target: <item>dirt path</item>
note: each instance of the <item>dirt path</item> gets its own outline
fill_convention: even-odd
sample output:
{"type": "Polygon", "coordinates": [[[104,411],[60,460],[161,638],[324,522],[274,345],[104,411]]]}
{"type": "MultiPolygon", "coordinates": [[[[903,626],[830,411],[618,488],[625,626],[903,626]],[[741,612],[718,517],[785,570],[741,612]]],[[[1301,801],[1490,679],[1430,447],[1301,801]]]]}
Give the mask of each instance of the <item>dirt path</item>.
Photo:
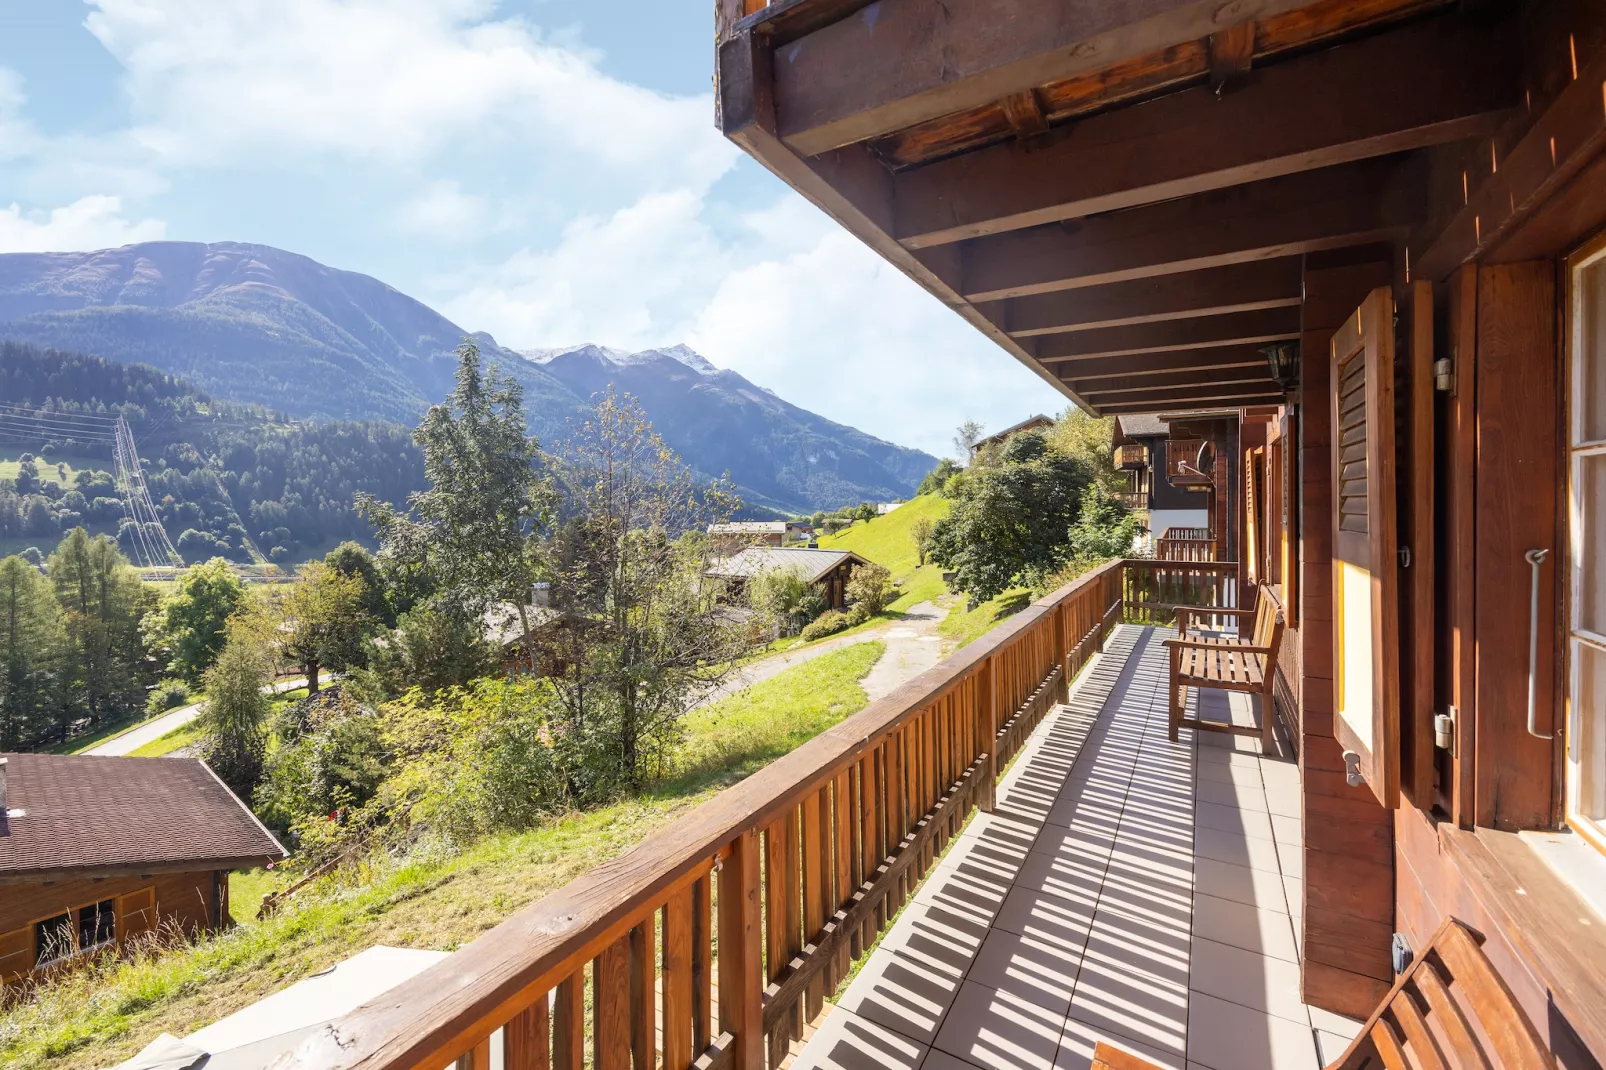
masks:
{"type": "MultiPolygon", "coordinates": [[[[171,711],[157,718],[112,738],[84,752],[88,755],[99,756],[124,756],[182,726],[199,716],[202,703],[194,703],[171,711]]],[[[277,694],[296,689],[306,685],[305,677],[283,681],[270,686],[270,693],[277,694]]]]}

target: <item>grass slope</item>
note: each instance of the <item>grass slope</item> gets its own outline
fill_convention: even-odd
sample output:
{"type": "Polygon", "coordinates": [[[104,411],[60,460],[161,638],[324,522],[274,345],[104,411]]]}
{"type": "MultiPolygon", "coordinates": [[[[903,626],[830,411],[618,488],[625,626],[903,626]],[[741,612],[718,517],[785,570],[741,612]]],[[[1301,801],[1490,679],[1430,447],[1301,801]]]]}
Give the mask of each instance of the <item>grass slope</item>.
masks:
{"type": "Polygon", "coordinates": [[[8,1068],[88,1068],[112,1065],[132,1054],[163,1030],[180,1036],[375,944],[454,949],[597,864],[630,848],[650,833],[736,780],[863,707],[868,700],[859,682],[883,652],[882,643],[862,643],[836,650],[692,713],[680,775],[649,795],[591,811],[561,815],[527,832],[489,837],[463,852],[425,851],[307,890],[271,919],[254,923],[255,905],[274,882],[260,873],[241,875],[230,885],[240,926],[217,937],[124,961],[112,958],[43,989],[38,998],[0,1010],[0,1064],[8,1068]]]}
{"type": "Polygon", "coordinates": [[[887,608],[887,612],[895,614],[948,593],[937,566],[929,564],[920,567],[913,533],[916,521],[924,517],[934,523],[947,515],[951,504],[949,500],[934,494],[915,497],[892,511],[869,521],[859,522],[834,535],[819,538],[820,548],[848,550],[889,569],[895,581],[901,581],[898,596],[887,608]]]}

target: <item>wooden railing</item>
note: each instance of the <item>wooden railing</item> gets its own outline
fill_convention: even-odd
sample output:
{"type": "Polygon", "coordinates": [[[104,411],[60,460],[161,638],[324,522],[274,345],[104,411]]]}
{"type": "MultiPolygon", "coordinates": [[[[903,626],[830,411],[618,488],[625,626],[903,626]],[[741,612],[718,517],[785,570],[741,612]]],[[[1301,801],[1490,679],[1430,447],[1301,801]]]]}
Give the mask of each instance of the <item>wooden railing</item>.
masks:
{"type": "Polygon", "coordinates": [[[288,1065],[305,1069],[440,1070],[455,1060],[460,1070],[490,1070],[492,1043],[501,1045],[505,1070],[638,1070],[730,1067],[749,1070],[778,1065],[805,1024],[902,906],[972,808],[991,809],[997,775],[1121,617],[1123,561],[1113,561],[1079,578],[892,693],[724,792],[636,846],[520,912],[430,969],[319,1031],[299,1048],[288,1065]]]}
{"type": "Polygon", "coordinates": [[[1173,526],[1165,529],[1161,536],[1162,539],[1208,539],[1212,537],[1209,529],[1201,527],[1185,527],[1173,526]]]}
{"type": "Polygon", "coordinates": [[[1217,560],[1217,541],[1209,538],[1173,538],[1164,536],[1156,541],[1156,557],[1161,560],[1180,561],[1210,562],[1217,560]]]}
{"type": "Polygon", "coordinates": [[[1138,469],[1147,466],[1147,448],[1139,444],[1127,444],[1114,447],[1113,454],[1114,467],[1121,470],[1138,469]]]}
{"type": "MultiPolygon", "coordinates": [[[[1175,609],[1180,606],[1238,609],[1238,567],[1236,562],[1189,562],[1158,560],[1128,560],[1123,571],[1123,601],[1126,620],[1131,623],[1168,624],[1174,621],[1175,609]]],[[[1232,626],[1233,617],[1196,613],[1194,618],[1200,628],[1221,628],[1232,626]]]]}

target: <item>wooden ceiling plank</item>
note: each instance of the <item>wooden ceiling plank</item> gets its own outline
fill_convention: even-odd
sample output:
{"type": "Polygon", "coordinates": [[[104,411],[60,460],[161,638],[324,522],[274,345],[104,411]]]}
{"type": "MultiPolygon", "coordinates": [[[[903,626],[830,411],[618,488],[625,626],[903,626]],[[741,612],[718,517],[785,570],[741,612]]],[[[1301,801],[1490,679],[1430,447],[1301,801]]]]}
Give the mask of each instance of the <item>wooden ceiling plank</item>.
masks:
{"type": "Polygon", "coordinates": [[[1093,405],[1098,415],[1113,415],[1162,413],[1196,409],[1202,406],[1238,408],[1252,406],[1275,404],[1285,400],[1285,396],[1279,391],[1252,393],[1234,393],[1222,392],[1216,395],[1183,395],[1159,397],[1139,402],[1116,402],[1093,405]]]}
{"type": "Polygon", "coordinates": [[[1216,371],[1232,369],[1261,369],[1267,367],[1265,357],[1254,348],[1245,346],[1186,351],[1153,353],[1124,357],[1096,358],[1060,366],[1061,381],[1073,380],[1080,382],[1104,378],[1161,375],[1184,371],[1216,371]]]}
{"type": "Polygon", "coordinates": [[[1299,308],[1275,308],[1188,319],[1176,319],[1153,323],[1105,328],[1039,337],[1034,342],[1034,352],[1039,360],[1051,363],[1063,358],[1085,358],[1171,350],[1268,343],[1298,337],[1301,331],[1301,314],[1299,308]]]}
{"type": "Polygon", "coordinates": [[[1236,265],[1014,299],[990,309],[1012,336],[1022,338],[1273,308],[1297,307],[1303,298],[1299,258],[1291,257],[1236,265]]]}
{"type": "Polygon", "coordinates": [[[902,172],[895,181],[895,233],[907,248],[920,248],[1100,213],[1341,163],[1490,134],[1523,98],[1506,23],[1446,16],[1244,74],[1241,85],[1220,98],[1206,85],[1084,119],[1030,142],[1005,142],[902,172]]]}
{"type": "Polygon", "coordinates": [[[1305,7],[1311,0],[1062,0],[1051,5],[1022,0],[1001,0],[993,4],[876,4],[776,49],[774,68],[778,134],[797,154],[813,156],[1079,74],[1100,70],[1122,60],[1209,35],[1249,18],[1262,18],[1305,7]]]}
{"type": "Polygon", "coordinates": [[[1270,389],[1276,385],[1264,372],[1251,368],[1241,368],[1213,371],[1182,371],[1166,374],[1147,376],[1115,376],[1099,379],[1067,379],[1078,393],[1091,400],[1111,395],[1133,395],[1148,394],[1184,386],[1229,385],[1242,386],[1248,384],[1270,389]]]}
{"type": "Polygon", "coordinates": [[[974,239],[962,245],[963,293],[972,304],[1333,249],[1401,238],[1424,217],[1424,177],[1418,161],[1386,159],[1357,162],[1256,182],[1082,220],[974,239]]]}

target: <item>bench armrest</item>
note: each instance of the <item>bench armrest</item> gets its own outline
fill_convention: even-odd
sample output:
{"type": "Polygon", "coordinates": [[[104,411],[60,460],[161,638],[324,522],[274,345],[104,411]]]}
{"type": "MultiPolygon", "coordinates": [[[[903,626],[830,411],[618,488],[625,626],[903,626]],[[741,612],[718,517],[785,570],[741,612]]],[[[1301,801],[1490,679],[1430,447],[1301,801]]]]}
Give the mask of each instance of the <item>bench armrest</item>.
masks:
{"type": "Polygon", "coordinates": [[[1191,614],[1210,615],[1226,615],[1238,617],[1254,617],[1258,610],[1250,610],[1210,607],[1206,606],[1190,606],[1186,607],[1191,614]]]}
{"type": "Polygon", "coordinates": [[[1186,648],[1222,650],[1234,652],[1270,655],[1271,651],[1270,647],[1235,643],[1229,646],[1225,646],[1218,642],[1199,641],[1187,639],[1169,639],[1163,641],[1163,645],[1168,648],[1186,648]]]}

